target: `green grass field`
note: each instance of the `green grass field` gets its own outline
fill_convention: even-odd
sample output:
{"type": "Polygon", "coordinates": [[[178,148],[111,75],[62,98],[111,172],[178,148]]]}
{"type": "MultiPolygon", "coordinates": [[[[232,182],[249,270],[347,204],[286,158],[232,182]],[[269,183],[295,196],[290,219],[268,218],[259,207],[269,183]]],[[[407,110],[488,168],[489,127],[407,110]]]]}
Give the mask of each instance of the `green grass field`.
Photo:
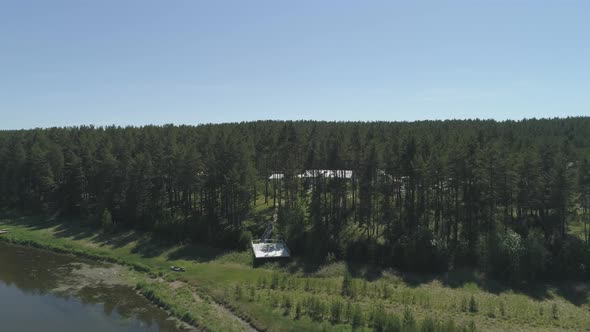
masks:
{"type": "Polygon", "coordinates": [[[45,220],[40,217],[6,217],[0,220],[0,228],[10,229],[1,239],[111,261],[133,267],[146,277],[139,281],[139,290],[147,297],[165,307],[176,316],[186,321],[195,323],[207,330],[218,331],[242,330],[244,326],[231,319],[223,319],[227,312],[219,309],[217,303],[251,323],[256,329],[272,331],[297,331],[326,330],[330,331],[371,330],[382,325],[379,317],[387,317],[387,328],[395,330],[397,319],[402,328],[415,319],[417,327],[433,324],[438,330],[453,330],[449,326],[454,325],[468,329],[474,326],[481,331],[590,331],[590,285],[585,283],[541,284],[530,286],[528,290],[515,291],[470,270],[459,271],[433,276],[402,274],[392,270],[381,270],[338,262],[308,270],[302,268],[297,261],[286,264],[268,264],[253,269],[251,252],[226,252],[196,245],[163,243],[145,234],[130,231],[113,234],[104,234],[89,226],[79,222],[62,220],[45,220]],[[343,276],[347,273],[352,273],[349,296],[342,296],[343,276]],[[170,272],[170,265],[185,267],[186,273],[170,272]]]}

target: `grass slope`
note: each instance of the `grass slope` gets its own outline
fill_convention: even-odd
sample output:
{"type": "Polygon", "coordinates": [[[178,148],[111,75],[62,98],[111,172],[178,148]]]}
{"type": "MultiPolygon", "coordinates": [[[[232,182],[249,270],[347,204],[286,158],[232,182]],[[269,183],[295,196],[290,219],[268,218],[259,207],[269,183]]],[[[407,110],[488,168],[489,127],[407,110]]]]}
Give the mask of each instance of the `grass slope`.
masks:
{"type": "MultiPolygon", "coordinates": [[[[28,244],[124,264],[151,275],[137,285],[142,293],[184,320],[213,331],[229,331],[244,330],[244,325],[232,319],[217,308],[215,302],[222,304],[260,330],[276,331],[347,330],[371,330],[380,326],[380,315],[399,318],[401,326],[414,320],[426,327],[432,318],[438,330],[445,330],[443,324],[462,326],[467,329],[474,324],[478,330],[545,331],[590,331],[590,291],[587,284],[536,285],[525,292],[517,292],[482,277],[472,271],[459,271],[440,276],[416,276],[399,274],[393,271],[368,269],[364,267],[335,263],[309,271],[303,269],[296,262],[286,265],[268,265],[258,268],[252,268],[250,252],[225,252],[195,245],[162,243],[148,235],[129,231],[111,235],[98,232],[93,228],[74,221],[54,220],[47,221],[39,217],[8,217],[0,220],[0,227],[9,229],[10,233],[0,236],[1,239],[23,244],[28,244]],[[356,277],[351,280],[351,296],[343,297],[341,293],[344,273],[351,273],[356,277]],[[172,265],[181,266],[188,270],[184,273],[174,273],[168,268],[172,265]]],[[[395,320],[388,318],[389,327],[395,329],[395,320]]]]}

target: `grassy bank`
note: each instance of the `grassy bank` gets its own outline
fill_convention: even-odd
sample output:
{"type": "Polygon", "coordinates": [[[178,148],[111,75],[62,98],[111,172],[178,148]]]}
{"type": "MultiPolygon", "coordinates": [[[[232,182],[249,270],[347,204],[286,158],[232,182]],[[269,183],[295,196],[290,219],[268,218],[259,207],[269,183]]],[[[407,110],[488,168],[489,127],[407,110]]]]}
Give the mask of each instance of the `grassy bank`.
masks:
{"type": "MultiPolygon", "coordinates": [[[[214,302],[195,293],[187,284],[177,282],[175,274],[164,274],[162,269],[154,266],[150,266],[140,261],[131,259],[134,255],[122,256],[115,254],[105,246],[102,248],[92,245],[82,240],[67,239],[56,236],[50,236],[51,230],[56,231],[59,223],[43,224],[50,228],[45,231],[32,229],[30,223],[35,223],[42,219],[34,218],[21,218],[17,223],[13,219],[0,221],[0,228],[10,228],[10,232],[0,237],[1,241],[43,249],[65,254],[70,254],[89,259],[114,263],[129,267],[133,271],[125,274],[126,283],[136,284],[136,288],[141,294],[173,316],[187,323],[207,331],[244,331],[243,324],[232,314],[219,308],[214,302]]],[[[119,254],[124,251],[118,249],[119,254]]]]}
{"type": "Polygon", "coordinates": [[[284,266],[274,265],[252,268],[250,252],[228,252],[187,244],[174,244],[162,242],[148,235],[130,231],[113,234],[104,234],[77,221],[51,220],[29,217],[11,217],[0,220],[0,227],[11,230],[0,239],[127,265],[143,273],[147,277],[137,286],[143,294],[185,321],[195,323],[206,330],[228,331],[243,330],[244,326],[216,306],[217,302],[249,322],[259,330],[280,331],[325,330],[386,330],[432,328],[427,330],[449,331],[462,329],[539,331],[590,331],[589,289],[587,284],[537,285],[526,291],[516,292],[498,283],[484,279],[473,271],[461,271],[439,276],[409,276],[385,270],[374,271],[341,263],[335,263],[308,271],[295,263],[284,266]],[[188,270],[184,273],[174,273],[168,268],[172,265],[181,266],[188,270]],[[343,277],[346,273],[355,276],[344,282],[343,277]]]}

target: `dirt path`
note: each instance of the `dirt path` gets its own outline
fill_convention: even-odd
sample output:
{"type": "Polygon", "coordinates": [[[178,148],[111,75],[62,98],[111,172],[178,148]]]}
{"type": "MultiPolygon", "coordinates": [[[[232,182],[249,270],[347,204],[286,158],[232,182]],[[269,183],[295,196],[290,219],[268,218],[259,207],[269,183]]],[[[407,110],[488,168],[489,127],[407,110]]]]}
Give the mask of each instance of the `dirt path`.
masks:
{"type": "MultiPolygon", "coordinates": [[[[222,316],[229,317],[237,322],[242,327],[244,331],[251,332],[257,332],[259,331],[249,323],[235,314],[235,313],[216,302],[211,299],[207,302],[222,316]]],[[[191,291],[192,296],[195,302],[198,303],[205,302],[205,300],[200,296],[198,292],[185,282],[177,280],[178,281],[169,282],[168,286],[174,290],[186,286],[188,286],[191,291]]],[[[163,281],[161,278],[160,280],[162,283],[163,281]]]]}

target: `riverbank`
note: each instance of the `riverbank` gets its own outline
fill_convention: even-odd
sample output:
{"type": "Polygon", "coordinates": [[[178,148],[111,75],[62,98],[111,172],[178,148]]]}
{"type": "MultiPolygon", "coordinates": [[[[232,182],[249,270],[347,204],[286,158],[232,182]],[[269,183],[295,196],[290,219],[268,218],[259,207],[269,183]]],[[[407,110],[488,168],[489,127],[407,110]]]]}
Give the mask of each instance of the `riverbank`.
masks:
{"type": "Polygon", "coordinates": [[[41,331],[52,332],[77,331],[100,332],[104,331],[123,332],[139,332],[151,327],[151,331],[190,332],[198,329],[170,316],[167,312],[157,307],[134,289],[134,284],[137,272],[120,265],[90,260],[75,256],[57,253],[47,250],[12,244],[0,240],[0,318],[2,331],[41,331]]]}
{"type": "Polygon", "coordinates": [[[183,323],[189,324],[201,330],[210,331],[257,331],[250,324],[206,296],[201,295],[188,284],[177,280],[181,276],[165,273],[166,270],[160,267],[146,265],[142,262],[131,259],[132,256],[124,257],[112,254],[107,248],[100,248],[81,241],[61,239],[47,236],[56,225],[45,223],[44,226],[49,226],[44,231],[32,229],[30,224],[21,220],[22,224],[14,220],[8,221],[11,229],[10,236],[4,236],[0,241],[16,245],[32,247],[64,254],[69,254],[91,260],[110,263],[108,267],[88,267],[83,264],[73,272],[78,276],[71,282],[67,282],[53,290],[58,293],[68,293],[78,290],[91,283],[101,283],[109,285],[123,285],[133,287],[142,295],[155,304],[183,323]]]}
{"type": "Polygon", "coordinates": [[[302,272],[293,266],[252,268],[250,252],[225,252],[193,245],[163,243],[148,235],[129,231],[115,234],[105,234],[79,222],[26,217],[0,219],[0,228],[11,229],[0,240],[39,247],[129,266],[145,279],[137,281],[139,291],[174,315],[208,330],[219,331],[238,331],[247,327],[231,316],[237,315],[259,330],[278,331],[327,330],[368,330],[380,323],[377,316],[384,315],[395,325],[395,318],[399,318],[399,324],[410,318],[419,325],[431,320],[436,324],[451,324],[455,326],[476,326],[478,330],[561,331],[586,331],[590,325],[589,289],[585,284],[573,284],[569,287],[542,285],[528,293],[517,292],[488,281],[484,282],[470,272],[457,275],[409,280],[392,272],[384,271],[370,274],[354,271],[359,277],[351,280],[352,295],[343,297],[341,293],[343,281],[342,275],[351,268],[341,263],[335,263],[311,272],[302,272]],[[187,272],[179,273],[170,271],[170,265],[185,267],[187,272]]]}

